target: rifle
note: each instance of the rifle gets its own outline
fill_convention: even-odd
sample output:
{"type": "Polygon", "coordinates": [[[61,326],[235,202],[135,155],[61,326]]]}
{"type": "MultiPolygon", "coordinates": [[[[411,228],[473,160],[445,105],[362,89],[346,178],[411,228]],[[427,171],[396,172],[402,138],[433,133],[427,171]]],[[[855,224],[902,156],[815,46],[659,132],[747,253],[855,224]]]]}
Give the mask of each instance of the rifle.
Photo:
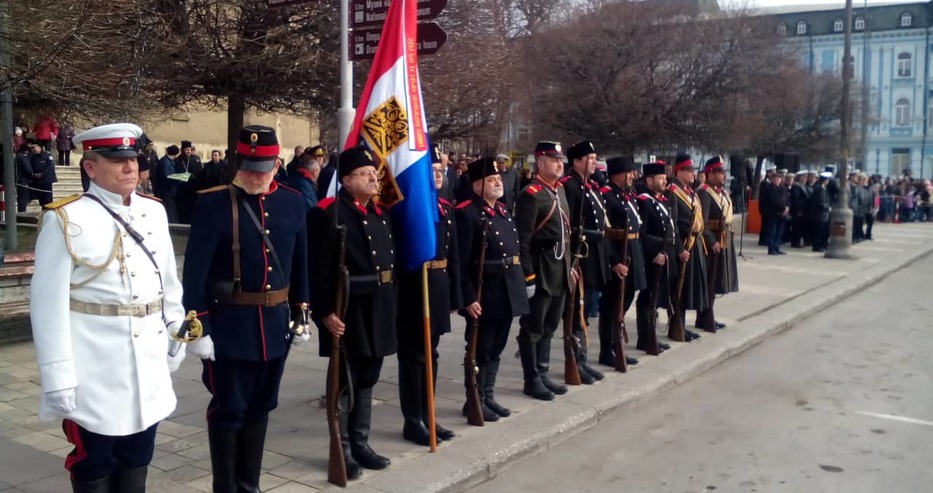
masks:
{"type": "MultiPolygon", "coordinates": [[[[479,327],[479,317],[470,320],[470,335],[464,358],[464,367],[467,420],[468,424],[475,426],[484,426],[482,407],[479,396],[477,377],[479,370],[476,359],[479,327]]],[[[481,302],[484,267],[487,245],[487,238],[488,218],[482,208],[479,213],[482,214],[481,226],[482,230],[476,286],[476,301],[481,302]]],[[[483,184],[485,187],[485,178],[483,184]]]]}
{"type": "MultiPolygon", "coordinates": [[[[683,313],[682,293],[686,275],[686,271],[689,261],[681,263],[676,287],[674,292],[669,294],[672,314],[668,320],[668,337],[677,342],[686,342],[686,337],[685,328],[681,316],[683,313]]],[[[692,248],[696,239],[695,235],[691,233],[689,238],[685,239],[685,251],[689,252],[692,248]]],[[[691,206],[691,221],[695,221],[695,205],[691,206]]],[[[696,200],[694,195],[692,200],[696,200]]]]}
{"type": "Polygon", "coordinates": [[[588,180],[588,175],[582,175],[584,187],[580,199],[580,205],[578,211],[578,231],[580,236],[571,260],[570,267],[567,271],[568,294],[563,322],[563,339],[565,360],[564,364],[565,383],[569,385],[581,385],[582,383],[577,362],[578,344],[585,344],[585,341],[578,341],[573,334],[573,316],[575,312],[575,304],[580,304],[579,310],[582,314],[584,301],[581,297],[577,303],[578,285],[582,286],[582,279],[580,275],[579,266],[580,261],[588,256],[588,250],[583,225],[583,207],[587,192],[585,186],[588,180]],[[575,271],[579,272],[577,282],[572,282],[572,274],[575,271]]]}
{"type": "MultiPolygon", "coordinates": [[[[342,340],[341,336],[332,335],[331,351],[328,370],[328,379],[326,393],[326,408],[330,441],[328,467],[328,482],[345,488],[348,480],[339,420],[341,411],[338,403],[341,391],[340,382],[341,368],[342,340]]],[[[345,320],[349,294],[349,273],[346,263],[346,244],[347,230],[345,225],[337,226],[338,236],[337,244],[338,252],[338,264],[337,287],[335,302],[335,312],[341,320],[345,320]]]]}
{"type": "MultiPolygon", "coordinates": [[[[613,333],[613,341],[615,357],[614,362],[614,370],[621,372],[627,372],[628,366],[626,357],[624,353],[623,341],[628,342],[628,338],[624,319],[625,313],[624,303],[626,286],[626,279],[624,276],[621,280],[620,292],[618,300],[618,308],[617,315],[614,321],[613,333]]],[[[628,244],[627,225],[625,226],[626,233],[622,239],[621,250],[623,253],[623,265],[628,266],[631,264],[628,254],[628,244]]]]}

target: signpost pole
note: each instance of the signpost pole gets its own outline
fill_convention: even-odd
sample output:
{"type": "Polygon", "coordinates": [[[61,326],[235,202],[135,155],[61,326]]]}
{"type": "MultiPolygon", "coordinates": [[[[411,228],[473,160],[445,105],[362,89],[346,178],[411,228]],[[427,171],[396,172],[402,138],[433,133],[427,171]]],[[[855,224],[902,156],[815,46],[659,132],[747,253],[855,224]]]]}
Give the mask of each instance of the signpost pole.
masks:
{"type": "Polygon", "coordinates": [[[353,63],[350,59],[349,34],[350,17],[349,12],[349,0],[340,0],[340,83],[341,87],[340,100],[340,106],[338,110],[338,152],[345,147],[355,113],[353,106],[353,63]]]}

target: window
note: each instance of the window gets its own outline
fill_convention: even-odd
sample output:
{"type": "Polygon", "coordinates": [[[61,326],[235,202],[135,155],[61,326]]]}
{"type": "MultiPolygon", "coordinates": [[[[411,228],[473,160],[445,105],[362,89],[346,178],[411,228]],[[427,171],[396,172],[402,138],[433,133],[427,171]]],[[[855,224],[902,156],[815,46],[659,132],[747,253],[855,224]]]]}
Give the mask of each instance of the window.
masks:
{"type": "Polygon", "coordinates": [[[901,14],[900,21],[900,26],[903,27],[910,27],[912,23],[912,14],[908,12],[905,12],[901,14]]]}
{"type": "Polygon", "coordinates": [[[837,18],[834,22],[833,27],[833,31],[836,32],[842,32],[844,29],[844,22],[841,18],[837,18]]]}
{"type": "Polygon", "coordinates": [[[928,128],[933,128],[933,102],[931,102],[931,104],[929,108],[929,111],[927,120],[927,124],[928,128]]]}
{"type": "Polygon", "coordinates": [[[912,76],[912,58],[911,54],[904,52],[906,53],[900,53],[897,57],[897,77],[904,78],[908,78],[912,76]]]}
{"type": "Polygon", "coordinates": [[[783,36],[787,35],[787,25],[783,22],[778,24],[777,29],[777,34],[781,36],[783,36]]]}
{"type": "Polygon", "coordinates": [[[862,17],[856,17],[856,18],[854,22],[854,29],[857,30],[864,30],[865,28],[865,19],[862,17]]]}
{"type": "Polygon", "coordinates": [[[905,98],[900,98],[895,104],[895,120],[894,125],[901,127],[910,126],[910,111],[911,113],[910,102],[905,98]]]}
{"type": "Polygon", "coordinates": [[[801,20],[797,23],[796,27],[796,31],[798,35],[803,35],[807,33],[807,24],[806,22],[801,20]]]}
{"type": "Polygon", "coordinates": [[[910,169],[910,148],[893,148],[891,156],[891,176],[901,176],[905,170],[910,169]]]}
{"type": "Polygon", "coordinates": [[[821,70],[824,72],[831,72],[835,70],[835,51],[831,50],[826,50],[822,52],[821,59],[821,70]]]}

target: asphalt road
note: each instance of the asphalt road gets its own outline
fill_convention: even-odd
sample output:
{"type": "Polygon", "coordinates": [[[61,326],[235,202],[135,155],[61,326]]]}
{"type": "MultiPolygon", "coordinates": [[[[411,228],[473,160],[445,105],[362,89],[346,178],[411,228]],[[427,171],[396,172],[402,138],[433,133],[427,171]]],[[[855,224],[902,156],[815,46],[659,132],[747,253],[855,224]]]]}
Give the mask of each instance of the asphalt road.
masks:
{"type": "Polygon", "coordinates": [[[933,302],[933,258],[927,257],[908,268],[895,273],[879,284],[828,309],[805,322],[661,396],[601,421],[600,425],[518,465],[470,491],[475,493],[526,492],[766,492],[927,493],[933,491],[933,329],[930,318],[933,302]]]}

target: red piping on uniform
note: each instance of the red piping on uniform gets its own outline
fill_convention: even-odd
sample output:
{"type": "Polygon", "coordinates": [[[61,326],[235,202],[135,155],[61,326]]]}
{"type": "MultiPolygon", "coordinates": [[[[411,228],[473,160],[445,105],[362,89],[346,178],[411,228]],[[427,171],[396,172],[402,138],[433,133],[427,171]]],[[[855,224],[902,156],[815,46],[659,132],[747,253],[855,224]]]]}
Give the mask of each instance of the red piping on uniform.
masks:
{"type": "MultiPolygon", "coordinates": [[[[206,370],[208,374],[208,389],[209,393],[213,396],[216,388],[214,382],[214,377],[212,363],[210,360],[202,360],[206,370]]],[[[210,417],[216,409],[209,405],[206,412],[206,417],[207,421],[210,421],[210,417]]]]}
{"type": "MultiPolygon", "coordinates": [[[[63,428],[67,441],[75,445],[75,449],[65,457],[65,469],[70,472],[75,464],[79,463],[86,458],[87,452],[80,434],[80,427],[73,421],[69,419],[63,419],[63,428]]],[[[72,479],[75,479],[72,473],[72,479]]]]}
{"type": "MultiPolygon", "coordinates": [[[[265,336],[263,314],[263,306],[258,306],[259,319],[263,356],[263,361],[268,361],[267,350],[265,336]]],[[[264,264],[263,271],[264,275],[262,284],[263,288],[269,284],[268,273],[269,262],[267,250],[264,243],[260,246],[263,253],[264,264]]],[[[259,200],[260,215],[263,228],[266,228],[266,219],[264,208],[264,201],[259,200]]],[[[284,272],[280,274],[284,276],[284,272]]]]}

